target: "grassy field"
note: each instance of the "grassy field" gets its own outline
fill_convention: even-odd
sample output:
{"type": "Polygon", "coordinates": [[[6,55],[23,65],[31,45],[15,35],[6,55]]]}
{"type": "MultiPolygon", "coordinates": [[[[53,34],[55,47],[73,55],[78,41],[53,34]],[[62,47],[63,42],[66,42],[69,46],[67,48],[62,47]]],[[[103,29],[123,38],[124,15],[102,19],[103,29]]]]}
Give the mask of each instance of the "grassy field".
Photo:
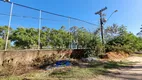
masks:
{"type": "Polygon", "coordinates": [[[108,73],[108,69],[117,68],[125,67],[130,66],[135,63],[126,61],[125,62],[121,61],[117,62],[113,61],[106,61],[108,62],[98,61],[100,62],[85,63],[85,66],[84,64],[80,65],[75,65],[67,67],[63,67],[50,69],[49,70],[37,69],[30,70],[27,72],[20,74],[16,74],[16,70],[14,75],[13,70],[15,69],[12,69],[12,73],[8,73],[11,72],[6,70],[1,70],[0,75],[0,80],[86,80],[94,78],[98,76],[99,75],[104,75],[108,73]]]}

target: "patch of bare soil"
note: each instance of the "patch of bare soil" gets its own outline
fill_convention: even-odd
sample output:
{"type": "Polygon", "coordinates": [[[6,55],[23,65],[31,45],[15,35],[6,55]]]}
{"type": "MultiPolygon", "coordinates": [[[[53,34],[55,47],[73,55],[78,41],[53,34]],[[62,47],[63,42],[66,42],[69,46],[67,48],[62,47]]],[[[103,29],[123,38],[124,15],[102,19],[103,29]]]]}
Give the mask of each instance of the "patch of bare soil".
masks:
{"type": "MultiPolygon", "coordinates": [[[[136,62],[136,64],[131,67],[127,67],[118,69],[114,69],[108,71],[112,72],[107,75],[109,77],[116,78],[113,80],[142,80],[142,57],[138,57],[132,56],[133,57],[128,57],[126,60],[134,62],[136,62]]],[[[101,79],[104,80],[110,80],[108,79],[101,79]]]]}
{"type": "Polygon", "coordinates": [[[122,52],[109,52],[107,53],[106,53],[109,60],[115,60],[124,59],[128,57],[130,55],[128,53],[122,52]]]}

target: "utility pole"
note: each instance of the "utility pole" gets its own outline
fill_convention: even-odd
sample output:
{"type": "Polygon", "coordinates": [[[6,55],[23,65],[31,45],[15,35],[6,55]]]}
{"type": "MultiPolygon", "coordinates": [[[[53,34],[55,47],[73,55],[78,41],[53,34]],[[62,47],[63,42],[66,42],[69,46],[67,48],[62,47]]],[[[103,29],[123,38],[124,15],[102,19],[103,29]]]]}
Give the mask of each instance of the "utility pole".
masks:
{"type": "Polygon", "coordinates": [[[96,15],[100,15],[100,25],[101,33],[102,43],[104,46],[104,33],[103,28],[104,30],[103,26],[104,22],[106,22],[104,18],[103,19],[104,14],[102,12],[106,10],[108,8],[106,7],[102,9],[95,13],[96,15]]]}

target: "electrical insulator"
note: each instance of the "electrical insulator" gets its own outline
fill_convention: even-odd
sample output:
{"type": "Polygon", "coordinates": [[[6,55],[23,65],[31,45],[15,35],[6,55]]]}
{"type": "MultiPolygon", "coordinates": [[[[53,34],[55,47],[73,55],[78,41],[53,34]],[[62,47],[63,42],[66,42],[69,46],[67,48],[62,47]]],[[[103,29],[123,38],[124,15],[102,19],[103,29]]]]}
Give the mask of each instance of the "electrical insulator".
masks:
{"type": "Polygon", "coordinates": [[[103,20],[103,22],[106,22],[107,21],[104,17],[103,20]]]}

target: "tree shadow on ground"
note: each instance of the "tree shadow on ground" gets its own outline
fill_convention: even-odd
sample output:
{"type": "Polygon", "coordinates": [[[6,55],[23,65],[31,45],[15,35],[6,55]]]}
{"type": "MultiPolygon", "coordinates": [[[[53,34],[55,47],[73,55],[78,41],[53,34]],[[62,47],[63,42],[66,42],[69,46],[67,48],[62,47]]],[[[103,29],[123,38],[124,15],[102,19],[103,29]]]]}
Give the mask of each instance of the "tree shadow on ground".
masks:
{"type": "Polygon", "coordinates": [[[115,73],[111,72],[107,74],[103,74],[106,76],[113,77],[114,78],[118,78],[124,80],[141,80],[142,78],[141,74],[142,76],[142,74],[128,73],[115,73]]]}
{"type": "MultiPolygon", "coordinates": [[[[142,68],[142,66],[131,66],[133,65],[137,63],[138,62],[126,62],[118,61],[120,62],[111,61],[105,62],[97,61],[99,62],[94,62],[87,64],[89,65],[84,64],[86,65],[81,64],[84,66],[87,66],[84,68],[90,68],[90,70],[98,73],[102,75],[114,78],[118,78],[124,80],[141,80],[142,79],[141,75],[142,75],[142,73],[140,74],[128,73],[113,72],[107,70],[110,69],[115,69],[122,70],[122,72],[123,72],[123,69],[126,70],[134,69],[134,72],[136,68],[137,69],[142,68]]],[[[79,66],[82,68],[84,67],[79,66]]],[[[139,71],[138,69],[137,71],[139,71]]]]}
{"type": "Polygon", "coordinates": [[[104,68],[111,69],[118,69],[118,71],[113,71],[115,72],[109,71],[108,73],[104,73],[103,75],[108,76],[113,78],[117,78],[121,80],[141,80],[142,78],[141,74],[142,76],[142,69],[140,70],[138,69],[142,68],[142,66],[133,66],[131,65],[138,63],[136,62],[109,62],[105,64],[103,64],[104,66],[104,68]]]}

